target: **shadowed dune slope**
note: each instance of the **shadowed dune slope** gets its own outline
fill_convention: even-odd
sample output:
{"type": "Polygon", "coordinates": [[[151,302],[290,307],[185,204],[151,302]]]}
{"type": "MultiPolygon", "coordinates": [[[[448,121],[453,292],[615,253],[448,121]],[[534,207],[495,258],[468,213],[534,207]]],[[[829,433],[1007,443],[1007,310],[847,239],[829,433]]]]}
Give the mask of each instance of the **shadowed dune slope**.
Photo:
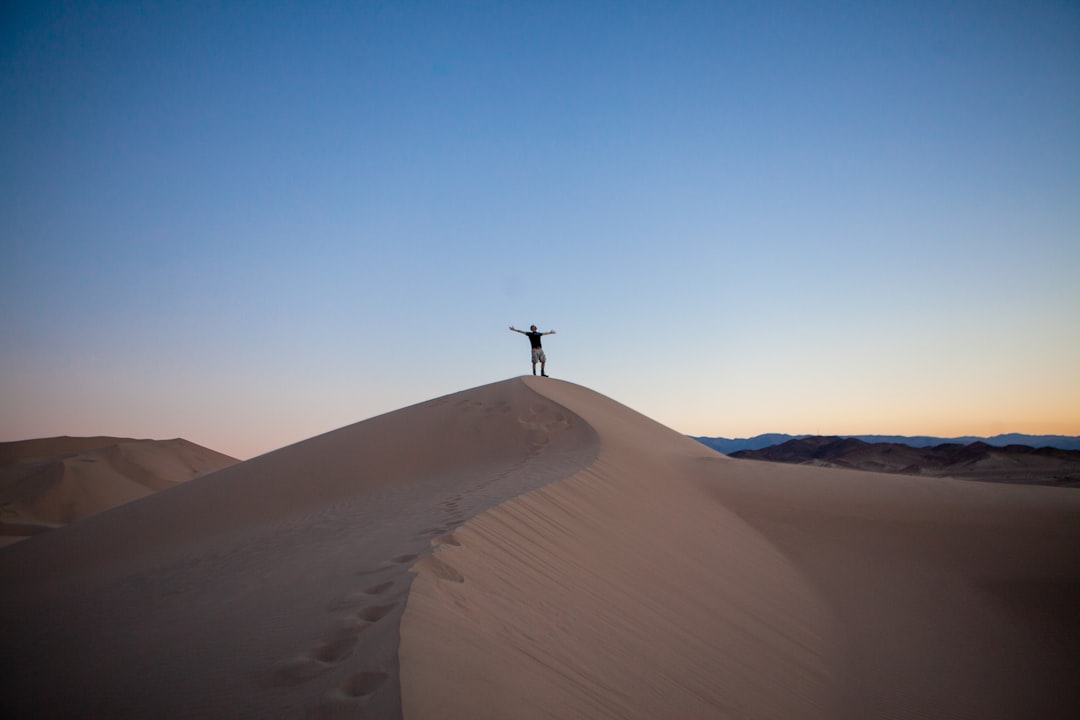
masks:
{"type": "Polygon", "coordinates": [[[1061,488],[992,485],[736,460],[720,456],[604,397],[568,383],[525,379],[528,385],[589,423],[600,439],[596,460],[575,475],[503,503],[435,542],[433,555],[419,561],[403,621],[400,657],[404,715],[408,720],[510,718],[1070,718],[1080,706],[1072,671],[1080,651],[1080,633],[1073,609],[1080,598],[1080,494],[1061,488]]]}
{"type": "Polygon", "coordinates": [[[440,398],[346,427],[221,470],[0,551],[0,612],[7,628],[2,671],[5,706],[17,717],[192,718],[399,717],[398,625],[411,578],[407,567],[428,554],[432,538],[443,536],[473,515],[511,497],[572,474],[591,463],[597,450],[596,433],[572,413],[514,379],[440,398]]]}
{"type": "Polygon", "coordinates": [[[9,544],[52,528],[68,524],[239,462],[233,458],[182,439],[164,440],[140,440],[105,437],[58,437],[0,443],[0,544],[9,544]]]}

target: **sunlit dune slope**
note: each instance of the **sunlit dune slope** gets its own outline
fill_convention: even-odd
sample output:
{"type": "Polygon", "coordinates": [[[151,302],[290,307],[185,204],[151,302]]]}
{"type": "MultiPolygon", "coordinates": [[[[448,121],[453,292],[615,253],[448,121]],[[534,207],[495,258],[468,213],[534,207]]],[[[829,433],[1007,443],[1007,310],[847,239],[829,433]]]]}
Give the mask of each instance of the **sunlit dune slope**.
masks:
{"type": "Polygon", "coordinates": [[[1079,704],[1071,672],[1080,644],[1073,607],[1080,598],[1080,495],[1067,489],[989,485],[735,460],[720,456],[583,387],[528,379],[529,385],[585,420],[598,433],[600,448],[595,462],[572,477],[507,501],[437,542],[433,556],[420,561],[402,627],[402,684],[406,718],[963,718],[1072,717],[1079,704]]]}

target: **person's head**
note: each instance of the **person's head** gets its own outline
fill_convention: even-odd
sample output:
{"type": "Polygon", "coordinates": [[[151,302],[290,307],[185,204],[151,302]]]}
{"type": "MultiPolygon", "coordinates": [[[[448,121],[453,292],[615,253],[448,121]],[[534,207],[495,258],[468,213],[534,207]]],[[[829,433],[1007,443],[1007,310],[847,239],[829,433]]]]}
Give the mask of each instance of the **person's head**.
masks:
{"type": "Polygon", "coordinates": [[[530,330],[534,332],[537,331],[537,326],[533,325],[531,325],[530,328],[530,330]]]}

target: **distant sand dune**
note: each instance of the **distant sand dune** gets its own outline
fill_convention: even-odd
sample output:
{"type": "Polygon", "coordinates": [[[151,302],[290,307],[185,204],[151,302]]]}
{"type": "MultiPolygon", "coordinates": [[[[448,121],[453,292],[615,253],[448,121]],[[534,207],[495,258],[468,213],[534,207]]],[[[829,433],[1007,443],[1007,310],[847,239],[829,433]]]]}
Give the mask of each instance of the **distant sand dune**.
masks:
{"type": "Polygon", "coordinates": [[[457,393],[352,425],[205,476],[0,551],[0,616],[7,621],[0,690],[13,717],[530,719],[535,718],[942,718],[1072,718],[1080,704],[1073,674],[1080,643],[1074,609],[1080,597],[1080,492],[1058,488],[990,485],[729,459],[587,389],[553,379],[518,378],[457,393]]]}
{"type": "Polygon", "coordinates": [[[0,546],[82,519],[171,487],[203,474],[237,463],[236,459],[181,439],[160,441],[105,437],[59,437],[0,443],[0,546]]]}

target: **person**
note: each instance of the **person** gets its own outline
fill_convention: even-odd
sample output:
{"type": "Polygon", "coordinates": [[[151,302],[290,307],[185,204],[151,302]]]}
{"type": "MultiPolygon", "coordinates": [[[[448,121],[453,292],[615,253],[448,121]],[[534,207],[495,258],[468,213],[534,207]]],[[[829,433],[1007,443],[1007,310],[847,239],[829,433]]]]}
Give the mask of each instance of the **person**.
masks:
{"type": "Polygon", "coordinates": [[[510,326],[509,330],[526,335],[529,338],[531,346],[532,368],[533,375],[536,375],[536,366],[539,361],[541,367],[541,377],[549,377],[546,373],[546,356],[543,350],[541,342],[542,336],[555,334],[554,330],[542,333],[537,331],[537,326],[533,325],[528,332],[510,326]]]}

